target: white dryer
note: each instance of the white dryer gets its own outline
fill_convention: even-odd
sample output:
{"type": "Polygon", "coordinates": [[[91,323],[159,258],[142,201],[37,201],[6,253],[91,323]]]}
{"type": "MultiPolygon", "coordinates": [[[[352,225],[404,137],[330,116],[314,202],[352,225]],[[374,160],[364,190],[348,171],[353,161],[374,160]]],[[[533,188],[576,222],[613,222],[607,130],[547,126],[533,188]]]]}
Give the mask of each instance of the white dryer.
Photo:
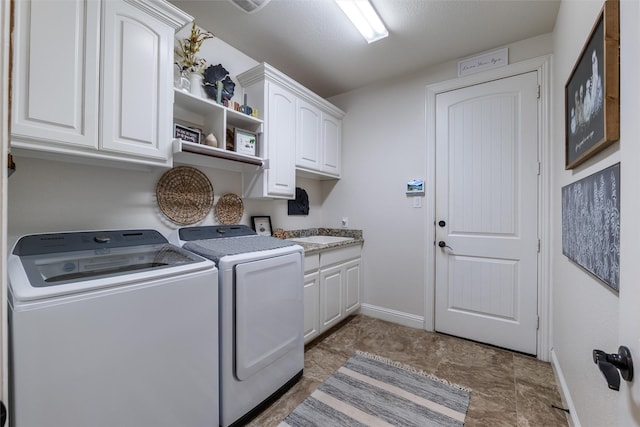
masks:
{"type": "Polygon", "coordinates": [[[213,262],[171,244],[156,230],[113,230],[109,231],[41,234],[22,237],[16,244],[8,260],[9,290],[9,417],[12,426],[27,427],[126,427],[195,426],[216,425],[218,417],[217,271],[213,262]]]}
{"type": "Polygon", "coordinates": [[[267,236],[259,236],[249,227],[242,225],[220,225],[216,226],[188,227],[177,230],[170,240],[188,250],[215,261],[218,267],[220,360],[220,426],[243,425],[267,405],[280,396],[301,378],[304,364],[303,319],[303,248],[290,242],[267,236]]]}

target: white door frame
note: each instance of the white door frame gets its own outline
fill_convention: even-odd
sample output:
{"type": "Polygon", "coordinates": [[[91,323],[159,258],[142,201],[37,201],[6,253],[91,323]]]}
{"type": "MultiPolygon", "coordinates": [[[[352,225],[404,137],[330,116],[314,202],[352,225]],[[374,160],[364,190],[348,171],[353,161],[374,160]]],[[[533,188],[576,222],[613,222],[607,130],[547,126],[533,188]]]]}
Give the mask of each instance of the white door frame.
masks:
{"type": "Polygon", "coordinates": [[[0,330],[1,344],[1,368],[0,383],[1,387],[0,398],[8,406],[8,323],[6,310],[7,304],[7,287],[8,279],[6,266],[8,257],[7,238],[7,165],[9,148],[9,101],[10,27],[11,1],[2,1],[0,7],[0,121],[0,161],[4,164],[0,178],[0,187],[1,191],[0,202],[0,302],[0,314],[2,318],[0,330]]]}
{"type": "Polygon", "coordinates": [[[540,101],[538,107],[539,158],[541,162],[539,184],[538,205],[539,237],[541,241],[538,266],[538,306],[539,326],[537,340],[537,358],[543,361],[550,361],[551,333],[551,224],[550,220],[551,175],[550,147],[551,119],[550,111],[551,105],[551,55],[546,55],[485,72],[426,86],[427,166],[427,182],[432,183],[429,187],[433,191],[427,191],[425,201],[430,208],[426,210],[425,242],[427,266],[425,280],[425,305],[424,330],[435,331],[435,196],[434,192],[436,175],[435,160],[436,133],[435,126],[437,94],[469,86],[537,70],[540,87],[540,101]]]}

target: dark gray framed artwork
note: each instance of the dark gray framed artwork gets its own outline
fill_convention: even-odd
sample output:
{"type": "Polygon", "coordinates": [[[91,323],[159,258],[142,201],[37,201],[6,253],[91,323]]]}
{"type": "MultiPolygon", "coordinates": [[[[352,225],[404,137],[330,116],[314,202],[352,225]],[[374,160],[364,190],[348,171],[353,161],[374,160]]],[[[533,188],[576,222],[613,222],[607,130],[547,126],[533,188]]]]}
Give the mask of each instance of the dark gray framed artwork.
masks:
{"type": "Polygon", "coordinates": [[[585,161],[612,143],[619,139],[620,120],[619,115],[619,0],[607,0],[584,46],[565,86],[565,125],[566,129],[565,160],[566,169],[572,169],[585,161]]]}
{"type": "Polygon", "coordinates": [[[619,291],[620,225],[620,162],[601,171],[566,186],[562,188],[562,244],[563,254],[584,269],[602,281],[615,291],[619,291]]]}

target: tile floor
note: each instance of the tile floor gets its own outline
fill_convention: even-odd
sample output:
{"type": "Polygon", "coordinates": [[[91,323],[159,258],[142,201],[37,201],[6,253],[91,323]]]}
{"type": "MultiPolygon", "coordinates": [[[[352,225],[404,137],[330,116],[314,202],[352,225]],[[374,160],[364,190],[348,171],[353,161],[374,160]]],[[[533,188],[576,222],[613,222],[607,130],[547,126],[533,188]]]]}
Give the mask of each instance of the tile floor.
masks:
{"type": "Polygon", "coordinates": [[[356,315],[324,336],[307,345],[305,352],[305,364],[303,378],[281,398],[263,411],[248,425],[256,427],[276,426],[305,398],[348,359],[355,350],[370,352],[418,368],[455,383],[472,388],[470,405],[465,423],[465,427],[482,426],[516,426],[520,427],[535,426],[548,427],[568,425],[566,414],[550,405],[563,406],[550,364],[539,361],[532,357],[448,336],[407,327],[361,315],[356,315]]]}

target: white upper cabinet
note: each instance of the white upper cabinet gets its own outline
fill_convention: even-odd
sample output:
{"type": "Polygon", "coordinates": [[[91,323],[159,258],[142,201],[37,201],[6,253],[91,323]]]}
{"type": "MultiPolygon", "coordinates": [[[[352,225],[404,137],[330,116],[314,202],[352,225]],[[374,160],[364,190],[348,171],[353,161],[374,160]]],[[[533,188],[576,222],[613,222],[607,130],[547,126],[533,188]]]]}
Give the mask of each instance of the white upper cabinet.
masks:
{"type": "Polygon", "coordinates": [[[170,165],[173,104],[173,47],[175,30],[190,21],[190,17],[164,0],[92,0],[32,1],[16,1],[15,17],[16,25],[11,146],[16,153],[26,155],[45,153],[48,158],[77,159],[94,159],[150,165],[170,165]]]}
{"type": "Polygon", "coordinates": [[[297,111],[296,162],[296,168],[307,176],[317,175],[320,179],[324,176],[331,178],[339,178],[341,171],[341,148],[342,112],[336,111],[331,112],[304,98],[298,98],[297,111]]]}
{"type": "Polygon", "coordinates": [[[100,148],[111,152],[136,155],[147,159],[168,160],[171,154],[173,103],[173,48],[175,29],[167,25],[159,19],[129,3],[106,0],[104,6],[102,57],[102,135],[100,148]]]}
{"type": "Polygon", "coordinates": [[[291,79],[266,64],[262,64],[246,72],[239,75],[238,79],[243,86],[248,99],[248,104],[257,107],[264,121],[263,138],[258,142],[260,155],[265,160],[266,168],[251,178],[245,177],[244,196],[251,198],[278,198],[291,199],[295,198],[295,151],[296,129],[296,96],[291,89],[291,79]]]}
{"type": "Polygon", "coordinates": [[[322,114],[320,109],[303,99],[298,99],[297,112],[296,160],[296,166],[316,170],[320,170],[322,166],[321,125],[321,118],[322,114]]]}
{"type": "Polygon", "coordinates": [[[320,171],[332,176],[340,177],[341,171],[341,155],[342,133],[342,120],[330,114],[322,112],[321,152],[322,154],[320,171]]]}
{"type": "Polygon", "coordinates": [[[295,198],[295,171],[294,167],[295,139],[295,97],[292,93],[272,82],[268,82],[268,109],[266,113],[266,125],[265,138],[268,142],[266,156],[269,160],[269,167],[266,171],[267,177],[267,187],[269,195],[287,198],[295,198]]]}
{"type": "Polygon", "coordinates": [[[97,150],[98,138],[98,111],[100,32],[100,3],[96,1],[15,1],[14,5],[15,11],[14,56],[12,98],[12,146],[64,148],[83,147],[97,150]]]}
{"type": "Polygon", "coordinates": [[[264,119],[264,137],[262,141],[262,156],[267,160],[267,166],[262,174],[248,181],[245,191],[245,197],[295,198],[295,179],[296,171],[311,178],[330,179],[341,177],[341,137],[343,112],[328,102],[266,63],[263,63],[237,76],[248,97],[248,104],[258,107],[264,119]]]}

